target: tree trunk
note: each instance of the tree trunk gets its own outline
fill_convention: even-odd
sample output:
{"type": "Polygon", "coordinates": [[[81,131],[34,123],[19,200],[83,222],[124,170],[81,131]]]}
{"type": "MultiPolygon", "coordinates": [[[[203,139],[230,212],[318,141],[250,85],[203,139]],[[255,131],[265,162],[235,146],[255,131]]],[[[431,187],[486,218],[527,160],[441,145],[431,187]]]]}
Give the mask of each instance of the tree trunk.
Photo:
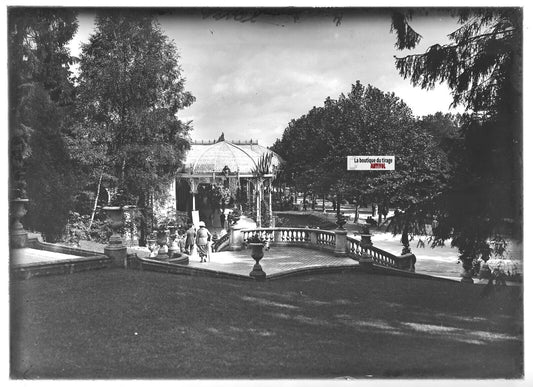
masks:
{"type": "Polygon", "coordinates": [[[142,192],[139,198],[139,201],[141,205],[140,211],[141,215],[140,220],[140,227],[139,246],[143,246],[143,247],[147,245],[147,224],[146,219],[147,215],[146,206],[146,195],[142,192]]]}
{"type": "Polygon", "coordinates": [[[99,179],[98,185],[97,188],[96,197],[94,203],[93,210],[91,216],[90,222],[88,226],[88,231],[90,232],[94,219],[95,214],[99,197],[101,186],[102,179],[103,177],[103,173],[101,173],[99,179]]]}

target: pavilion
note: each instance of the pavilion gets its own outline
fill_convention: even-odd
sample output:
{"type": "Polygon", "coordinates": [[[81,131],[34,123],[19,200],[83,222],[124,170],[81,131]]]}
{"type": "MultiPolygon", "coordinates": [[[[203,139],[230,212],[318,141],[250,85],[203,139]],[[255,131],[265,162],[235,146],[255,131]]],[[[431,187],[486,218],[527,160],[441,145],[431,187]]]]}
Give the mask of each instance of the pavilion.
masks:
{"type": "MultiPolygon", "coordinates": [[[[250,208],[254,204],[256,213],[260,213],[262,201],[267,205],[268,219],[272,219],[272,211],[271,182],[282,161],[279,156],[265,147],[258,144],[257,140],[226,141],[223,132],[218,140],[204,140],[192,142],[185,161],[169,191],[168,206],[175,210],[177,219],[192,219],[196,225],[200,220],[206,222],[207,227],[218,228],[223,227],[220,220],[221,208],[209,202],[207,196],[203,193],[202,186],[221,185],[229,189],[233,196],[238,192],[241,201],[246,201],[250,208]],[[268,171],[262,171],[260,164],[271,153],[268,171]]],[[[254,221],[261,227],[260,217],[254,221]]]]}

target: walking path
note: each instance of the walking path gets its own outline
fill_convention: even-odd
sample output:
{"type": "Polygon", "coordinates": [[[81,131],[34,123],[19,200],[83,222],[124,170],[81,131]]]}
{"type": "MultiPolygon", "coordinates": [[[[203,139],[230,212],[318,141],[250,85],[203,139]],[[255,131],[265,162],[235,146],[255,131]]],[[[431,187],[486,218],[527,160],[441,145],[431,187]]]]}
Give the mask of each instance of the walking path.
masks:
{"type": "Polygon", "coordinates": [[[88,257],[79,256],[72,254],[61,254],[56,252],[41,250],[30,248],[22,248],[20,249],[13,249],[10,253],[10,261],[13,266],[24,266],[44,264],[60,262],[72,262],[86,259],[88,257]]]}
{"type": "MultiPolygon", "coordinates": [[[[264,256],[259,263],[268,277],[276,276],[314,269],[347,268],[351,268],[358,266],[358,262],[350,258],[344,257],[336,257],[329,253],[320,251],[297,247],[286,248],[278,247],[274,247],[264,252],[264,256]]],[[[204,269],[241,275],[248,276],[252,269],[255,262],[251,256],[250,250],[244,250],[240,251],[227,251],[212,253],[208,262],[201,263],[197,255],[194,254],[190,257],[188,266],[204,269]]]]}

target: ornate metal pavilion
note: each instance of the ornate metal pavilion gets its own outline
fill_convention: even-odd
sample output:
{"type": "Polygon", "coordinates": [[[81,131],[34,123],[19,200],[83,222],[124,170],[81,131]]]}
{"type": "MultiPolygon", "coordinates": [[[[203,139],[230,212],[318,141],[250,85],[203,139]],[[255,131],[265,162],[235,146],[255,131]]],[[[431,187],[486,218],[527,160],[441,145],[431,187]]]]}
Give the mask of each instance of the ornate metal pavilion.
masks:
{"type": "MultiPolygon", "coordinates": [[[[247,202],[255,205],[256,213],[261,213],[261,202],[266,201],[268,208],[268,219],[272,219],[271,181],[281,162],[281,158],[269,149],[258,144],[258,140],[236,141],[225,141],[223,133],[218,140],[193,141],[183,167],[179,172],[173,185],[170,189],[170,205],[176,209],[177,218],[191,218],[195,224],[201,219],[209,226],[217,228],[221,227],[220,220],[220,208],[211,208],[206,198],[201,196],[199,189],[200,185],[220,184],[233,188],[234,193],[238,187],[242,195],[246,195],[247,202]],[[271,153],[270,173],[258,174],[258,166],[263,155],[271,153]]],[[[257,225],[261,226],[260,215],[256,220],[257,225]]]]}

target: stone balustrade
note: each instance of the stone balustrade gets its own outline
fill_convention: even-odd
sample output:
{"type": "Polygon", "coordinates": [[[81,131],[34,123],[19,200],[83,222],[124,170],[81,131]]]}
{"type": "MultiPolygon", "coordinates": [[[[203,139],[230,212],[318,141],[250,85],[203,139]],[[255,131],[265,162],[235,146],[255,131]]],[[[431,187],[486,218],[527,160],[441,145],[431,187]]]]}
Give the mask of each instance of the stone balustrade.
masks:
{"type": "Polygon", "coordinates": [[[335,232],[326,230],[302,228],[290,228],[283,227],[279,228],[267,228],[247,229],[241,230],[243,243],[246,243],[252,235],[257,234],[272,246],[288,246],[313,247],[319,249],[334,251],[336,241],[335,232]]]}
{"type": "Polygon", "coordinates": [[[271,246],[294,246],[325,250],[332,252],[337,256],[347,256],[359,261],[362,256],[371,257],[373,264],[388,267],[414,272],[415,268],[416,259],[415,255],[411,253],[397,256],[391,253],[378,248],[372,245],[363,247],[361,245],[361,241],[353,237],[347,236],[346,230],[335,230],[331,231],[327,230],[304,228],[281,227],[277,228],[261,228],[249,229],[231,228],[228,239],[216,246],[215,251],[220,251],[228,247],[232,250],[239,250],[243,248],[250,237],[257,234],[267,243],[271,246]]]}

